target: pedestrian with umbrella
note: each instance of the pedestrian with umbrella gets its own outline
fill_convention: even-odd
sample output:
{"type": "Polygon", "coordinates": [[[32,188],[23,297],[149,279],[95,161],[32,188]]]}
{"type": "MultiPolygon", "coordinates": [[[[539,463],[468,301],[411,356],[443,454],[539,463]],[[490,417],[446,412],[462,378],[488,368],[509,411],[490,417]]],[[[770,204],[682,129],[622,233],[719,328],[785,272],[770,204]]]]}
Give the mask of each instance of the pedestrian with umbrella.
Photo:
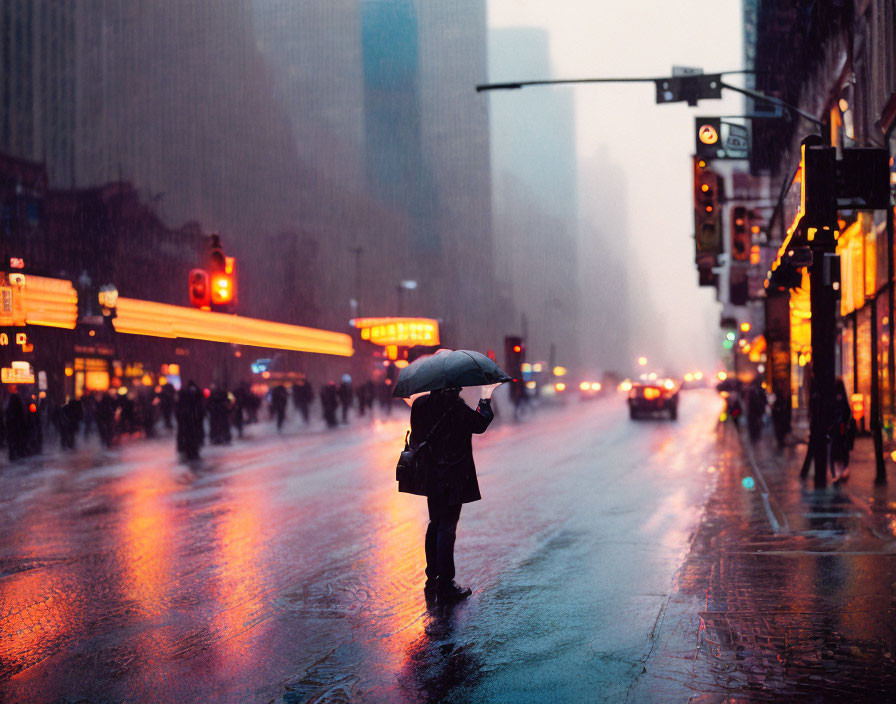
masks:
{"type": "Polygon", "coordinates": [[[426,575],[424,594],[446,604],[469,597],[473,590],[455,583],[454,544],[462,505],[481,499],[472,452],[472,435],[484,433],[494,417],[490,401],[494,388],[512,379],[485,355],[467,350],[439,350],[436,354],[418,359],[400,371],[392,396],[405,398],[418,394],[411,407],[409,447],[421,453],[414,467],[415,475],[399,477],[398,491],[427,496],[429,518],[425,541],[426,575]],[[482,386],[481,397],[477,409],[471,409],[458,394],[464,386],[482,386]]]}

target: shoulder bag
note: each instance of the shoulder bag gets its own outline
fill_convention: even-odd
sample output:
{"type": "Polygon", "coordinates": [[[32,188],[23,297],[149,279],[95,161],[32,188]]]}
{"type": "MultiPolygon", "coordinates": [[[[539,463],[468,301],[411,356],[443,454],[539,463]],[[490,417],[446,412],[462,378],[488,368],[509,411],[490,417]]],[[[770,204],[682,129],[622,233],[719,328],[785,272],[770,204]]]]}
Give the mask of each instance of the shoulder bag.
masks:
{"type": "Polygon", "coordinates": [[[450,412],[452,408],[448,408],[432,427],[425,439],[414,447],[410,446],[409,441],[410,429],[406,434],[404,450],[400,454],[396,468],[396,480],[398,484],[398,491],[408,493],[425,496],[428,494],[428,476],[429,470],[433,463],[433,449],[429,441],[436,429],[442,421],[450,412]]]}

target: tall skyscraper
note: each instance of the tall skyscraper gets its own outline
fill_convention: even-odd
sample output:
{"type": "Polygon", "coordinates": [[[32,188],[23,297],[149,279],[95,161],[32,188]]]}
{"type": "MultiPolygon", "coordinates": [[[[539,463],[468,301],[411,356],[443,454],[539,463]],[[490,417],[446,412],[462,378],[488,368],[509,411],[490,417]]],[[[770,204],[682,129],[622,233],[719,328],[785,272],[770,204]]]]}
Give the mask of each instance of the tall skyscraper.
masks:
{"type": "Polygon", "coordinates": [[[75,36],[77,18],[80,14],[74,3],[38,2],[31,0],[1,0],[0,5],[0,150],[22,158],[48,163],[50,182],[56,185],[75,186],[74,158],[76,123],[74,94],[76,85],[75,36]]]}
{"type": "Polygon", "coordinates": [[[361,6],[358,0],[252,0],[252,12],[257,48],[271,71],[276,99],[286,112],[291,125],[299,158],[322,177],[352,191],[363,190],[364,96],[361,51],[361,6]]]}
{"type": "MultiPolygon", "coordinates": [[[[275,314],[275,305],[262,289],[269,246],[289,252],[314,252],[314,263],[296,268],[296,274],[314,279],[317,287],[303,295],[321,315],[314,323],[343,326],[352,313],[350,299],[362,297],[366,314],[395,314],[399,281],[417,280],[418,288],[402,298],[406,313],[438,316],[457,343],[494,346],[491,308],[480,304],[489,294],[493,275],[487,101],[472,88],[486,77],[485,0],[459,0],[448,5],[407,0],[220,0],[214,3],[174,0],[56,2],[52,0],[0,0],[0,25],[3,97],[0,107],[0,151],[47,164],[51,187],[88,188],[120,180],[133,182],[140,196],[171,226],[198,220],[206,230],[219,230],[229,249],[243,258],[240,306],[275,314]]],[[[285,304],[292,322],[301,322],[310,307],[285,304]]]]}
{"type": "MultiPolygon", "coordinates": [[[[511,295],[519,313],[526,315],[529,329],[529,349],[536,358],[549,360],[553,348],[556,362],[569,366],[579,361],[581,299],[578,236],[579,223],[577,162],[573,95],[568,88],[493,94],[491,98],[492,163],[495,176],[495,229],[498,277],[509,283],[511,295]]],[[[533,28],[494,28],[489,35],[489,80],[498,81],[520,77],[549,78],[551,74],[549,37],[546,30],[533,28]]]]}

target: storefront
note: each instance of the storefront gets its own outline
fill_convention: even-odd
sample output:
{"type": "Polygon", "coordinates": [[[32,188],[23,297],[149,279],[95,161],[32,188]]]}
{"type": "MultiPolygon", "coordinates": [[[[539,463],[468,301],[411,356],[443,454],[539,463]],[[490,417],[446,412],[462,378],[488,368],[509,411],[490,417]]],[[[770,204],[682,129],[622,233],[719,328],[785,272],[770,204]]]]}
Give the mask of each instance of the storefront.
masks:
{"type": "MultiPolygon", "coordinates": [[[[849,394],[861,398],[863,408],[870,409],[873,379],[873,366],[877,367],[882,416],[885,427],[891,427],[893,412],[890,372],[890,302],[888,279],[886,215],[869,212],[857,212],[850,224],[841,223],[842,228],[837,247],[841,265],[841,307],[842,329],[840,343],[840,373],[849,394]]],[[[868,421],[863,417],[864,428],[868,428],[868,421]]]]}

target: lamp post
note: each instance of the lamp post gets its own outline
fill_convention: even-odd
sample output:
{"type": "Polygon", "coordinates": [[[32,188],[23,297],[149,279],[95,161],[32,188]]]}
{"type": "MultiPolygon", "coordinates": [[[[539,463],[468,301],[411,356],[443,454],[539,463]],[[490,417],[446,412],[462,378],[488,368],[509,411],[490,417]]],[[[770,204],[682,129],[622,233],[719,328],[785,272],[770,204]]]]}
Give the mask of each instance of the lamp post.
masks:
{"type": "Polygon", "coordinates": [[[117,299],[119,294],[117,289],[112,283],[101,286],[98,295],[98,301],[101,307],[105,322],[116,318],[117,299]]]}
{"type": "Polygon", "coordinates": [[[354,288],[353,313],[354,317],[361,317],[361,260],[364,250],[362,246],[357,246],[350,249],[355,258],[355,277],[354,288]]]}

